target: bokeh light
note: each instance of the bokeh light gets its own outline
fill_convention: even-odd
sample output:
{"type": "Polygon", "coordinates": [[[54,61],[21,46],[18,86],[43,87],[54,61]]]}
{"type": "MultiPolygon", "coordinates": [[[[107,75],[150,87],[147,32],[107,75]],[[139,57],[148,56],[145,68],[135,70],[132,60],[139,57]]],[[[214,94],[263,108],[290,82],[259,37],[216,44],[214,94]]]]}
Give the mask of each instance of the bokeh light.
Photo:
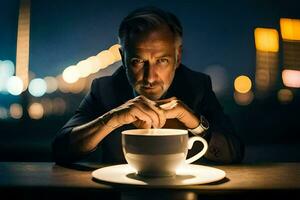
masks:
{"type": "Polygon", "coordinates": [[[14,63],[11,61],[10,60],[6,60],[2,61],[0,59],[0,77],[4,76],[7,77],[13,76],[15,71],[14,68],[14,63]]]}
{"type": "Polygon", "coordinates": [[[80,74],[78,67],[74,65],[67,67],[63,72],[62,77],[65,82],[69,83],[73,83],[77,81],[81,75],[80,74]]]}
{"type": "Polygon", "coordinates": [[[86,79],[85,78],[81,78],[76,82],[71,84],[67,84],[66,86],[66,90],[69,92],[77,94],[83,91],[85,87],[86,81],[86,79]]]}
{"type": "Polygon", "coordinates": [[[240,93],[236,91],[234,93],[234,99],[237,104],[243,106],[249,105],[253,100],[254,99],[254,95],[252,91],[248,91],[247,93],[240,93]]]}
{"type": "Polygon", "coordinates": [[[300,88],[300,71],[296,70],[283,70],[282,73],[282,79],[285,86],[290,87],[296,88],[300,88]]]}
{"type": "Polygon", "coordinates": [[[42,98],[40,102],[42,105],[44,109],[44,113],[45,117],[47,115],[51,115],[53,112],[53,104],[51,99],[47,98],[42,98]]]}
{"type": "Polygon", "coordinates": [[[28,88],[29,80],[29,73],[28,75],[29,70],[30,48],[30,23],[31,15],[30,9],[31,11],[30,1],[20,1],[20,5],[18,15],[17,33],[16,44],[16,76],[20,77],[23,83],[23,91],[24,91],[28,88]]]}
{"type": "Polygon", "coordinates": [[[20,95],[22,93],[23,89],[23,83],[21,79],[22,78],[20,78],[16,76],[11,76],[8,80],[6,86],[8,92],[13,95],[20,95]]]}
{"type": "Polygon", "coordinates": [[[293,99],[293,94],[291,90],[287,89],[280,89],[277,94],[277,97],[280,103],[285,104],[290,103],[293,99]]]}
{"type": "Polygon", "coordinates": [[[8,60],[2,61],[0,59],[0,92],[2,91],[6,92],[7,90],[6,85],[9,78],[10,77],[14,75],[14,65],[12,61],[8,60]]]}
{"type": "Polygon", "coordinates": [[[8,112],[6,108],[5,107],[1,107],[0,105],[0,119],[7,119],[8,117],[8,112]]]}
{"type": "Polygon", "coordinates": [[[63,78],[62,79],[62,75],[58,75],[56,78],[58,84],[58,88],[61,92],[66,93],[70,92],[68,90],[68,86],[69,84],[65,82],[63,78]]]}
{"type": "Polygon", "coordinates": [[[239,76],[235,79],[234,84],[234,88],[237,92],[242,93],[246,93],[250,91],[252,86],[252,82],[251,82],[250,78],[244,75],[240,75],[242,76],[239,76]]]}
{"type": "Polygon", "coordinates": [[[100,68],[100,59],[99,61],[98,57],[94,56],[89,57],[87,60],[90,64],[89,70],[90,72],[90,74],[96,73],[100,68]]]}
{"type": "Polygon", "coordinates": [[[57,81],[55,77],[48,76],[44,78],[45,81],[47,85],[47,88],[46,93],[52,93],[56,91],[58,87],[58,85],[57,81]]]}
{"type": "MultiPolygon", "coordinates": [[[[78,70],[79,76],[78,78],[84,78],[90,75],[91,73],[91,62],[88,60],[83,60],[79,62],[78,62],[76,66],[77,70],[78,70]]],[[[68,83],[72,83],[74,82],[70,82],[68,83]]]]}
{"type": "Polygon", "coordinates": [[[278,54],[277,52],[272,52],[256,51],[256,63],[255,78],[256,90],[259,97],[263,97],[267,95],[269,91],[275,87],[276,85],[277,78],[278,74],[278,65],[279,61],[278,54]]]}
{"type": "Polygon", "coordinates": [[[30,94],[36,97],[40,97],[44,95],[45,94],[47,89],[47,85],[45,81],[44,80],[40,78],[36,78],[36,79],[31,80],[29,84],[28,90],[30,94]]]}
{"type": "Polygon", "coordinates": [[[20,119],[22,117],[23,113],[23,109],[21,105],[17,103],[13,103],[15,104],[11,104],[9,110],[10,116],[15,119],[20,119]]]}
{"type": "Polygon", "coordinates": [[[120,60],[121,60],[121,55],[119,50],[121,46],[122,45],[116,44],[112,46],[109,48],[109,50],[112,54],[114,57],[114,61],[116,62],[120,60]]]}
{"type": "Polygon", "coordinates": [[[120,46],[119,44],[115,44],[110,47],[109,50],[104,50],[99,53],[95,56],[92,56],[84,60],[79,61],[76,65],[68,66],[70,67],[65,68],[62,74],[63,80],[67,83],[71,84],[76,82],[77,80],[81,78],[85,78],[97,72],[101,69],[103,69],[116,62],[121,60],[121,56],[119,50],[120,46]]]}
{"type": "Polygon", "coordinates": [[[100,67],[101,69],[105,68],[110,65],[114,63],[115,62],[115,58],[113,54],[108,50],[104,50],[102,51],[98,54],[97,55],[97,56],[100,61],[100,67]]]}
{"type": "Polygon", "coordinates": [[[255,39],[255,43],[256,49],[260,51],[273,52],[278,52],[279,48],[279,38],[278,33],[276,29],[266,28],[256,28],[254,32],[255,39]]]}
{"type": "Polygon", "coordinates": [[[280,21],[280,26],[282,38],[285,40],[294,40],[292,41],[300,40],[300,21],[299,19],[295,19],[281,18],[280,21]]]}
{"type": "Polygon", "coordinates": [[[28,111],[28,113],[31,118],[34,119],[40,119],[42,118],[44,114],[44,110],[42,104],[38,103],[33,103],[29,106],[28,111]]]}

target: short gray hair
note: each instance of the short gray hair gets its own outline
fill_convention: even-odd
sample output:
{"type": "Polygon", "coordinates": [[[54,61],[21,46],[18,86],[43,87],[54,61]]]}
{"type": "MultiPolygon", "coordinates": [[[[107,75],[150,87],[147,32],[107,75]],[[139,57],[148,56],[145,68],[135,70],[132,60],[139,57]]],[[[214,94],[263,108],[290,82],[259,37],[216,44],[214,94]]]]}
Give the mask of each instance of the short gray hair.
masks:
{"type": "Polygon", "coordinates": [[[181,45],[182,43],[182,38],[183,32],[181,24],[177,17],[173,14],[155,7],[145,7],[134,10],[130,13],[124,18],[119,27],[118,38],[120,46],[127,45],[129,37],[133,34],[137,34],[154,30],[161,27],[166,25],[172,32],[174,34],[175,42],[181,45]]]}

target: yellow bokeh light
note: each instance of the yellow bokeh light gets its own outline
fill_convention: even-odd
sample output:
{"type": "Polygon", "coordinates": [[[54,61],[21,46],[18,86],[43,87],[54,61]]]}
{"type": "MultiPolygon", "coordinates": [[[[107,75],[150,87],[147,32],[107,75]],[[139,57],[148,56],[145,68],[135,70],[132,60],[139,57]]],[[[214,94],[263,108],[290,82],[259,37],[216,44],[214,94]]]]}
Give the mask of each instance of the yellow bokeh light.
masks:
{"type": "Polygon", "coordinates": [[[255,43],[256,49],[260,51],[273,52],[278,52],[279,48],[279,38],[278,33],[276,29],[266,28],[256,28],[254,32],[255,39],[255,43]]]}
{"type": "Polygon", "coordinates": [[[110,65],[114,63],[115,62],[115,58],[113,54],[109,51],[107,50],[103,50],[105,51],[101,51],[98,55],[97,53],[97,56],[100,61],[100,67],[101,69],[105,68],[110,65]]]}
{"type": "Polygon", "coordinates": [[[285,104],[286,103],[290,103],[293,99],[293,94],[291,90],[287,89],[280,89],[277,94],[278,99],[280,102],[285,104]]]}
{"type": "Polygon", "coordinates": [[[83,91],[85,87],[86,79],[84,78],[79,79],[77,82],[71,84],[67,84],[67,86],[66,84],[68,92],[75,93],[75,94],[79,93],[83,91]]]}
{"type": "Polygon", "coordinates": [[[64,93],[68,93],[69,92],[68,89],[68,83],[66,83],[62,77],[62,75],[58,75],[56,78],[58,85],[59,90],[64,93]]]}
{"type": "Polygon", "coordinates": [[[62,76],[64,81],[68,83],[72,83],[76,82],[79,78],[80,75],[76,66],[72,65],[72,66],[67,67],[63,72],[62,76]]]}
{"type": "Polygon", "coordinates": [[[109,48],[109,50],[113,55],[115,59],[115,62],[119,61],[120,59],[121,61],[121,56],[119,50],[121,46],[122,45],[116,44],[112,46],[109,48]]]}
{"type": "Polygon", "coordinates": [[[44,114],[44,110],[42,104],[38,103],[33,103],[29,106],[28,111],[28,113],[31,118],[34,119],[38,119],[42,118],[44,114]]]}
{"type": "Polygon", "coordinates": [[[70,84],[74,83],[80,78],[85,78],[97,72],[101,69],[103,69],[107,67],[112,64],[121,60],[121,55],[119,51],[120,45],[116,44],[111,46],[108,50],[104,50],[99,53],[95,56],[92,56],[84,60],[79,61],[76,65],[73,65],[64,69],[62,78],[63,77],[64,81],[70,84]]]}
{"type": "Polygon", "coordinates": [[[27,89],[29,81],[29,63],[30,41],[30,18],[31,8],[30,1],[20,1],[19,15],[18,22],[17,38],[16,57],[16,76],[17,76],[22,79],[23,85],[22,91],[24,91],[27,89]]]}
{"type": "Polygon", "coordinates": [[[242,93],[246,93],[250,91],[252,86],[252,83],[249,77],[242,75],[238,77],[237,77],[234,82],[234,88],[237,92],[242,93]]]}
{"type": "Polygon", "coordinates": [[[93,56],[90,57],[86,60],[90,63],[89,72],[90,70],[90,74],[96,73],[100,68],[99,65],[100,67],[100,62],[98,58],[99,57],[93,56]]]}
{"type": "Polygon", "coordinates": [[[280,21],[280,26],[282,38],[285,40],[300,40],[300,21],[299,19],[295,19],[281,18],[280,21]]]}
{"type": "Polygon", "coordinates": [[[79,62],[78,62],[76,66],[80,76],[82,78],[86,77],[90,75],[92,70],[91,71],[92,66],[92,62],[91,64],[90,60],[83,60],[79,62]]]}
{"type": "Polygon", "coordinates": [[[10,116],[15,119],[20,119],[22,117],[23,113],[23,109],[21,105],[16,103],[12,104],[10,106],[9,113],[10,111],[10,116]]]}

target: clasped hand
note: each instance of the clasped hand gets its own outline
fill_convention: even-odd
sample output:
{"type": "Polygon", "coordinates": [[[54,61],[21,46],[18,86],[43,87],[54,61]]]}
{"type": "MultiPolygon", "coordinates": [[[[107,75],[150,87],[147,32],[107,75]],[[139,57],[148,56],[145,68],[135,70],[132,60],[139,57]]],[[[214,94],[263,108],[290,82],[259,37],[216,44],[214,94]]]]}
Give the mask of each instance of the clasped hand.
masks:
{"type": "Polygon", "coordinates": [[[164,127],[167,119],[177,119],[185,125],[186,127],[191,129],[197,127],[199,124],[199,119],[195,115],[191,109],[181,101],[174,97],[157,101],[153,101],[143,96],[139,96],[135,98],[128,101],[122,105],[110,111],[110,114],[112,114],[112,119],[110,122],[111,126],[119,127],[123,125],[132,123],[138,128],[160,128],[164,127]]]}

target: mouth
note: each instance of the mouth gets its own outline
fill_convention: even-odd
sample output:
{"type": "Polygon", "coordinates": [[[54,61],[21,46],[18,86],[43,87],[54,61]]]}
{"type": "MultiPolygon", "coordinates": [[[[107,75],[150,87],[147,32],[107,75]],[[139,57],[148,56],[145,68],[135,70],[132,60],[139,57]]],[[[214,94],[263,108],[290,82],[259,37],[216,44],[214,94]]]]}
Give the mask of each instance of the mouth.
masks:
{"type": "Polygon", "coordinates": [[[142,87],[143,90],[150,90],[156,88],[154,87],[142,87]]]}
{"type": "Polygon", "coordinates": [[[142,86],[141,89],[144,90],[151,90],[156,88],[156,86],[150,86],[152,87],[146,86],[142,86]]]}

